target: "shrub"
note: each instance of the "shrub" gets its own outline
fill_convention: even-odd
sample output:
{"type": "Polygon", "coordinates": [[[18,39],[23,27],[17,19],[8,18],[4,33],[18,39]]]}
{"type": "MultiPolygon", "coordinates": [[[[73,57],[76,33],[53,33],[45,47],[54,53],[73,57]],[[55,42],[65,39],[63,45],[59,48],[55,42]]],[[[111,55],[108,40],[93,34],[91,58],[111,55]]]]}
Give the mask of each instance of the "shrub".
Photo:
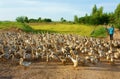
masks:
{"type": "Polygon", "coordinates": [[[107,32],[105,28],[101,27],[97,28],[99,29],[94,30],[91,34],[91,36],[96,37],[106,37],[107,36],[107,32]]]}

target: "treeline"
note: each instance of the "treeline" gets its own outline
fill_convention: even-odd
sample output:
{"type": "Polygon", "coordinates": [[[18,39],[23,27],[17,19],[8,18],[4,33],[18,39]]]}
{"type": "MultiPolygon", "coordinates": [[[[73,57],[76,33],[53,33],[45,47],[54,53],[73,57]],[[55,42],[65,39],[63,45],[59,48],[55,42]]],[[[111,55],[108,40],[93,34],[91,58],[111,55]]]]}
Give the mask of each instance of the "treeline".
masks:
{"type": "Polygon", "coordinates": [[[52,22],[52,20],[48,18],[44,18],[43,20],[40,16],[38,19],[30,18],[30,19],[26,16],[20,16],[16,18],[17,23],[18,22],[25,23],[33,23],[46,22],[52,22]]]}
{"type": "MultiPolygon", "coordinates": [[[[53,22],[52,19],[48,18],[43,18],[39,17],[38,19],[30,18],[30,19],[26,16],[20,16],[16,18],[17,23],[18,22],[25,23],[35,23],[48,22],[53,22]]],[[[56,21],[58,22],[65,23],[69,22],[74,23],[72,21],[68,21],[62,17],[61,16],[60,21],[56,21]]]]}
{"type": "Polygon", "coordinates": [[[97,8],[97,7],[95,4],[93,8],[92,7],[92,12],[89,16],[87,13],[84,17],[80,17],[80,19],[76,14],[74,17],[74,23],[78,23],[82,24],[80,23],[85,24],[97,25],[106,24],[114,24],[119,27],[120,27],[120,5],[119,3],[114,12],[108,13],[104,13],[103,11],[103,7],[97,8]]]}
{"type": "Polygon", "coordinates": [[[92,10],[92,12],[89,16],[87,13],[84,17],[77,18],[79,17],[75,15],[74,18],[74,22],[77,23],[89,24],[96,25],[107,23],[107,24],[110,23],[114,23],[114,19],[116,19],[112,16],[114,16],[114,13],[103,13],[103,7],[97,8],[97,7],[95,4],[92,10]]]}

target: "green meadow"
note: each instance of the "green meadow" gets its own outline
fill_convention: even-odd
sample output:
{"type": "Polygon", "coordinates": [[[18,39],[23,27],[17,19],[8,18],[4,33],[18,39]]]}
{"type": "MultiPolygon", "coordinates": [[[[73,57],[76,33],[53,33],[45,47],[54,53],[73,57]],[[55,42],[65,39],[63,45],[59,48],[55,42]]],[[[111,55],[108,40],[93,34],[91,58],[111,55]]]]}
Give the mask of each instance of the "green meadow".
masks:
{"type": "Polygon", "coordinates": [[[29,25],[18,22],[5,21],[1,21],[0,24],[0,29],[7,30],[7,29],[16,28],[23,30],[21,31],[30,32],[34,30],[29,26],[29,25]]]}
{"type": "Polygon", "coordinates": [[[47,32],[64,33],[62,34],[77,34],[83,36],[87,36],[102,37],[106,37],[106,30],[102,27],[104,26],[94,26],[90,25],[76,24],[61,23],[41,23],[39,24],[28,24],[35,30],[39,30],[47,32]]]}
{"type": "Polygon", "coordinates": [[[87,25],[82,24],[78,24],[64,23],[31,23],[27,24],[16,22],[12,22],[7,21],[3,22],[0,22],[0,29],[7,29],[14,28],[18,28],[26,32],[40,33],[44,33],[46,32],[51,33],[55,33],[70,34],[77,34],[82,36],[86,36],[101,37],[106,37],[106,30],[101,26],[103,25],[99,26],[87,25]]]}

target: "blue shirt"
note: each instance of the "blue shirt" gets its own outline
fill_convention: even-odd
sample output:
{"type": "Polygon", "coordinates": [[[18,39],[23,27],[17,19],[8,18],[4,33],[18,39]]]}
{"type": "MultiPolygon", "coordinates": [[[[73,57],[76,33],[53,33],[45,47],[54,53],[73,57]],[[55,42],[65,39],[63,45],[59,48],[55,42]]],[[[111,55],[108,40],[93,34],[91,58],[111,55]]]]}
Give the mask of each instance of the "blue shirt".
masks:
{"type": "Polygon", "coordinates": [[[114,27],[112,27],[108,29],[109,34],[114,34],[114,27]]]}

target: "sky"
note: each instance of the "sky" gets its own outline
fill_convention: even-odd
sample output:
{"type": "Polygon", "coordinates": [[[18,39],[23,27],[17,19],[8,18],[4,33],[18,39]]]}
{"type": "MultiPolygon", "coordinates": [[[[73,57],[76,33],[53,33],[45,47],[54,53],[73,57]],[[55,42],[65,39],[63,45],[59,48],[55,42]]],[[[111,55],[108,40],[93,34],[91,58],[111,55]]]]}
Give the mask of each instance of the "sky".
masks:
{"type": "Polygon", "coordinates": [[[53,20],[54,21],[59,21],[61,17],[62,17],[67,20],[72,21],[74,19],[74,15],[78,15],[76,16],[80,17],[84,16],[87,13],[89,16],[91,13],[92,9],[95,4],[98,8],[102,6],[104,8],[103,11],[106,12],[114,12],[114,11],[119,3],[120,3],[120,0],[0,0],[0,22],[1,20],[3,21],[8,20],[13,21],[17,18],[15,17],[22,16],[27,16],[29,18],[34,18],[36,19],[40,17],[43,18],[49,18],[53,20]]]}

